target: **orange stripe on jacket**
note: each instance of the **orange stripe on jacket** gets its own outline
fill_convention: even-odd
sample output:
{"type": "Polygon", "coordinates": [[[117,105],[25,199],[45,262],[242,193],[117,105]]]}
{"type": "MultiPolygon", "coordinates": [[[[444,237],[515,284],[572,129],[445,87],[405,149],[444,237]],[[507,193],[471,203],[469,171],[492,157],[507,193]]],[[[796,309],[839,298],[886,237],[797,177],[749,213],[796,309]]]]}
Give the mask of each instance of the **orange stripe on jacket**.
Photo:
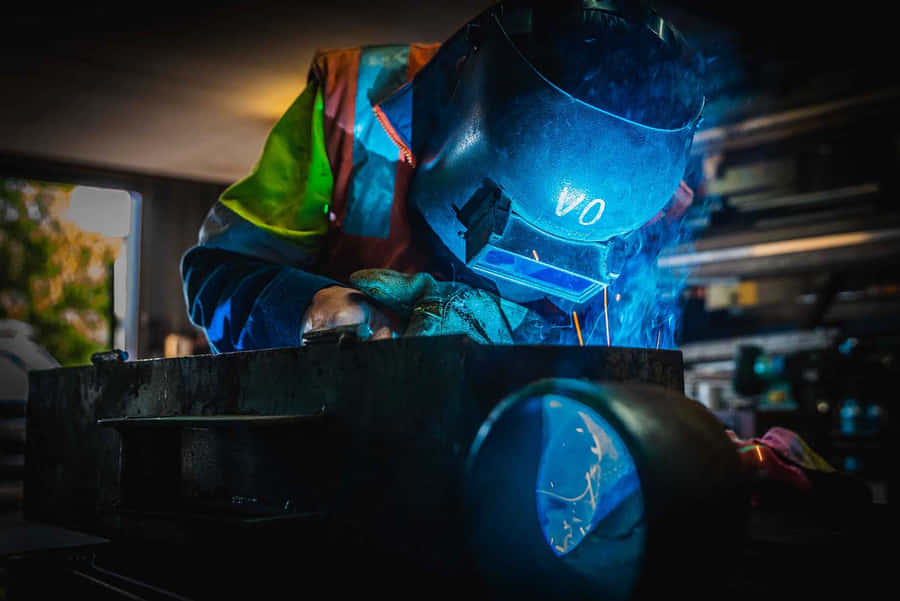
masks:
{"type": "MultiPolygon", "coordinates": [[[[329,223],[329,230],[318,272],[344,282],[352,271],[365,268],[387,268],[409,273],[424,271],[428,256],[414,246],[408,215],[407,194],[415,169],[404,158],[402,149],[396,169],[389,235],[385,239],[350,235],[340,230],[346,208],[346,202],[353,165],[353,137],[357,91],[357,82],[361,52],[359,48],[319,51],[314,58],[312,73],[324,86],[323,90],[326,148],[334,178],[334,191],[330,211],[335,214],[335,219],[329,223]]],[[[410,49],[407,65],[407,80],[411,79],[431,58],[439,50],[440,44],[413,44],[410,49]]],[[[386,127],[389,136],[397,136],[392,127],[386,127]]]]}

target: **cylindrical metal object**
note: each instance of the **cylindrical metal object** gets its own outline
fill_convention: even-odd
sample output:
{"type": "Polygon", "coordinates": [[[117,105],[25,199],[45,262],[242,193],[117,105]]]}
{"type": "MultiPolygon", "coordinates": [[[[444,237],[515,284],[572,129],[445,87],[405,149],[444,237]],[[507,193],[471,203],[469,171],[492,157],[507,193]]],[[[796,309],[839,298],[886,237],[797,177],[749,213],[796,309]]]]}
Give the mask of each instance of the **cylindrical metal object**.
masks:
{"type": "Polygon", "coordinates": [[[548,379],[526,386],[501,402],[486,420],[472,446],[466,468],[466,500],[468,535],[474,559],[485,580],[500,596],[566,599],[611,599],[656,598],[668,588],[689,578],[699,597],[715,586],[715,580],[742,542],[746,503],[737,454],[721,423],[703,406],[675,391],[638,383],[594,383],[582,380],[548,379]]]}

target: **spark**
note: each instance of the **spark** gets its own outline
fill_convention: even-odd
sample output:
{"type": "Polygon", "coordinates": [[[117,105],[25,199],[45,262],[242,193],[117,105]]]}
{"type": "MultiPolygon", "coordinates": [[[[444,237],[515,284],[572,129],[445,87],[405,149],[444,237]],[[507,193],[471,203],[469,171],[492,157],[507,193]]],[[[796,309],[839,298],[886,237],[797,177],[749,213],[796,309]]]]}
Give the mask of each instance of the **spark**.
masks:
{"type": "Polygon", "coordinates": [[[761,463],[762,462],[764,461],[763,455],[762,455],[760,446],[757,446],[756,449],[757,454],[761,463]]]}
{"type": "Polygon", "coordinates": [[[540,260],[537,252],[534,248],[532,251],[532,255],[533,254],[535,260],[539,262],[540,262],[540,260]]]}
{"type": "Polygon", "coordinates": [[[599,465],[593,465],[587,473],[585,473],[586,489],[590,495],[589,501],[591,509],[596,510],[597,505],[597,501],[593,485],[594,477],[599,478],[599,465]]]}
{"type": "Polygon", "coordinates": [[[607,287],[604,287],[604,316],[606,328],[607,346],[611,346],[610,339],[610,335],[608,319],[607,291],[607,287]]]}
{"type": "Polygon", "coordinates": [[[660,345],[661,335],[661,327],[659,331],[658,330],[658,335],[657,339],[656,348],[658,350],[660,345]]]}
{"type": "Polygon", "coordinates": [[[537,489],[536,492],[565,503],[574,504],[586,499],[592,509],[596,509],[598,500],[593,485],[595,482],[600,483],[601,471],[600,465],[596,464],[590,467],[588,471],[583,474],[586,482],[584,490],[575,496],[568,497],[552,491],[544,489],[537,489]]]}
{"type": "Polygon", "coordinates": [[[581,330],[577,314],[574,310],[572,313],[580,346],[584,346],[581,330]]]}

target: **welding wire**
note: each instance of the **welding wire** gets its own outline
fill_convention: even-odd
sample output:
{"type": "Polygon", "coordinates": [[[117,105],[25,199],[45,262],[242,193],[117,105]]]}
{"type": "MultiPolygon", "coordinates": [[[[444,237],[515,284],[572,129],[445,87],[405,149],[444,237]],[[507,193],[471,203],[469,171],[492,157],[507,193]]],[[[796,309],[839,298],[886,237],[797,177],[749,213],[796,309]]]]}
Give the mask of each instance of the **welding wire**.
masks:
{"type": "Polygon", "coordinates": [[[604,316],[606,328],[607,346],[611,346],[610,341],[610,335],[608,319],[607,293],[608,287],[604,287],[604,316]]]}
{"type": "Polygon", "coordinates": [[[574,310],[572,313],[580,346],[584,346],[584,344],[581,331],[577,314],[574,310]]]}

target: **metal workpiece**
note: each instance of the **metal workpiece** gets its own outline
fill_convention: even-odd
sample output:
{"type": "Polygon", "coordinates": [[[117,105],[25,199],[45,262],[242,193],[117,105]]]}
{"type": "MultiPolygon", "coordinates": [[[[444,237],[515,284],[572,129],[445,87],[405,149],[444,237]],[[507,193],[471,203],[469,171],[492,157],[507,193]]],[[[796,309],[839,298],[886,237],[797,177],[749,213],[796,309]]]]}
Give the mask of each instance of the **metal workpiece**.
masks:
{"type": "Polygon", "coordinates": [[[466,459],[485,419],[506,396],[540,379],[563,378],[596,382],[641,383],[682,396],[683,360],[679,351],[602,347],[481,345],[462,335],[304,346],[271,350],[116,363],[31,372],[24,517],[108,538],[160,544],[190,544],[246,562],[247,548],[262,557],[288,542],[302,541],[295,553],[309,562],[332,562],[335,554],[356,565],[415,565],[427,574],[469,571],[462,498],[466,459]]]}
{"type": "Polygon", "coordinates": [[[747,504],[736,453],[717,419],[698,403],[673,390],[638,382],[597,383],[556,378],[539,381],[515,392],[493,411],[476,439],[466,473],[466,515],[471,549],[497,598],[586,599],[659,599],[667,595],[672,584],[696,568],[698,557],[703,557],[703,581],[692,588],[694,599],[717,595],[733,570],[733,558],[740,552],[747,504]],[[591,432],[581,444],[586,453],[578,456],[578,433],[591,432]],[[535,473],[538,477],[538,503],[534,503],[535,473]],[[571,427],[559,429],[560,419],[571,427]],[[554,498],[542,503],[541,495],[554,498]],[[532,441],[544,438],[543,446],[532,441]]]}

